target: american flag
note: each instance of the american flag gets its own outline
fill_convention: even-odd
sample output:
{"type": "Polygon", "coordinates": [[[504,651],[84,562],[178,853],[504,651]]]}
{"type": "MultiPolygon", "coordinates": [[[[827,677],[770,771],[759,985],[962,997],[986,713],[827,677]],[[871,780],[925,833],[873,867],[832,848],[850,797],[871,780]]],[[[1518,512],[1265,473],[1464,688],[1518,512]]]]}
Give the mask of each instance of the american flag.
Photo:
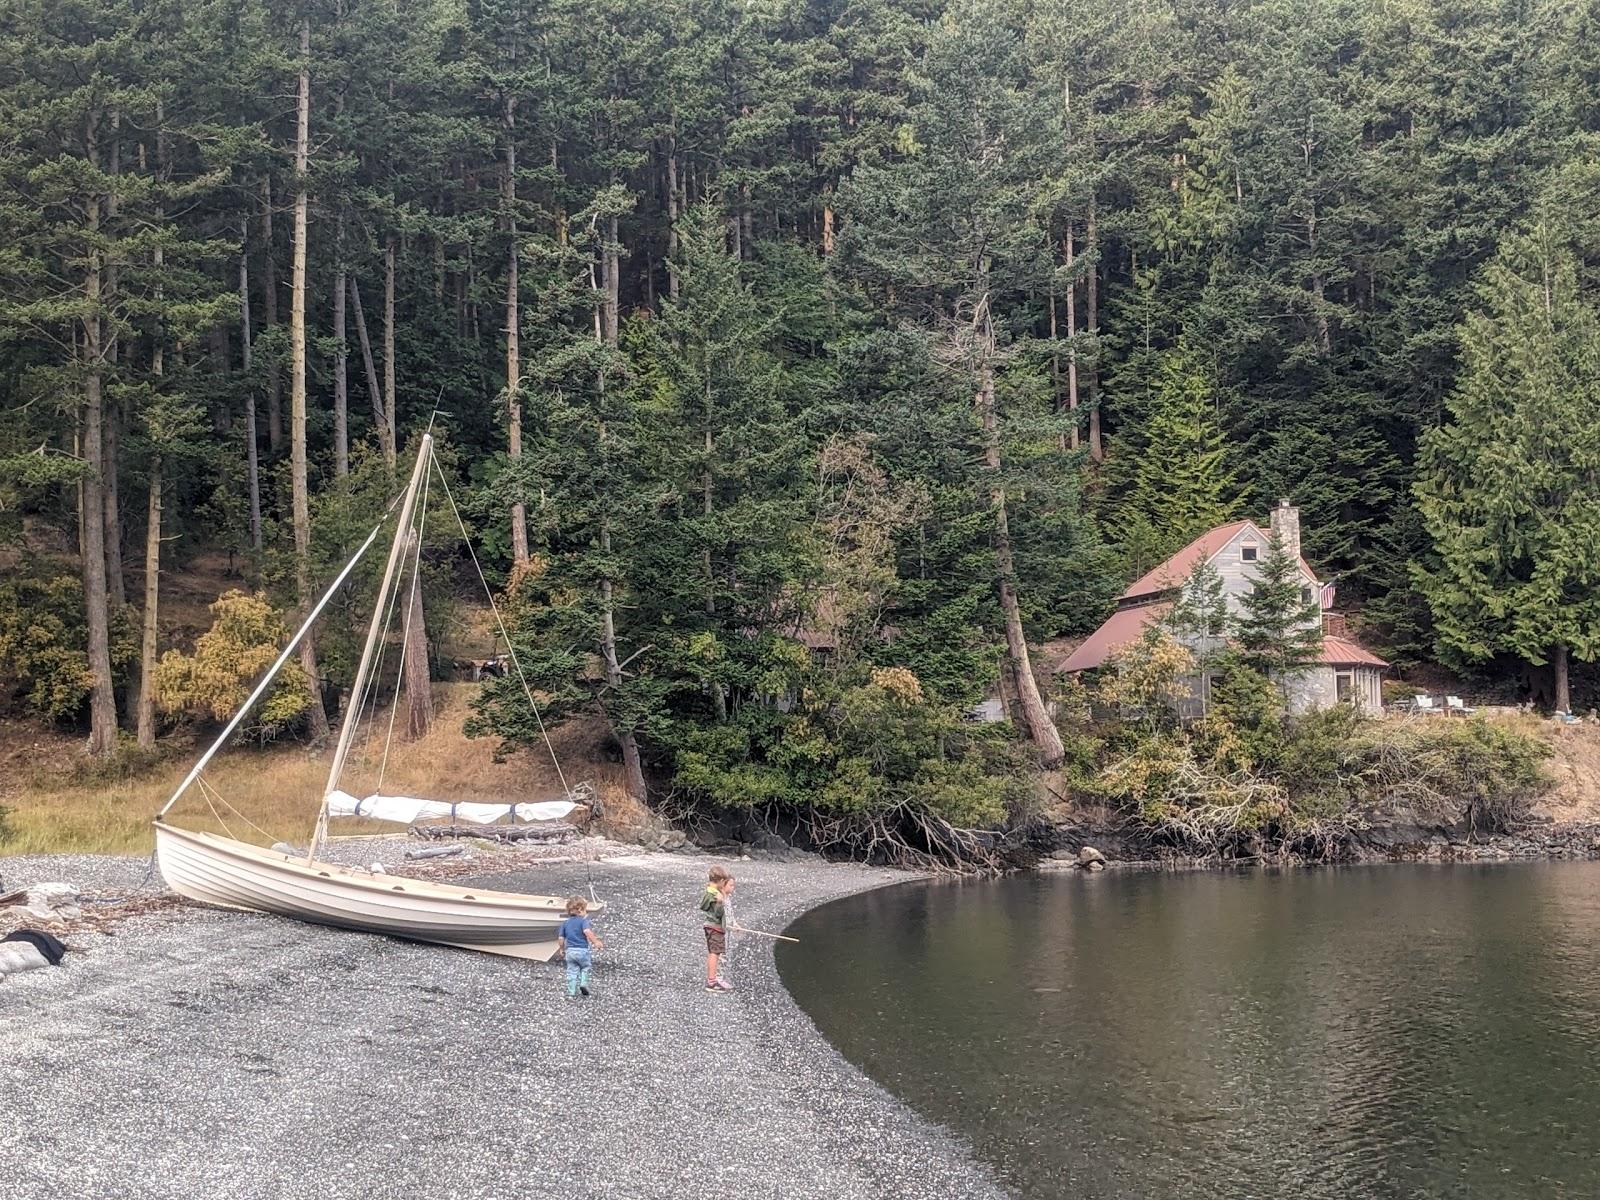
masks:
{"type": "Polygon", "coordinates": [[[1320,606],[1323,611],[1328,611],[1332,609],[1334,605],[1335,591],[1335,584],[1331,582],[1322,585],[1320,597],[1320,606]]]}

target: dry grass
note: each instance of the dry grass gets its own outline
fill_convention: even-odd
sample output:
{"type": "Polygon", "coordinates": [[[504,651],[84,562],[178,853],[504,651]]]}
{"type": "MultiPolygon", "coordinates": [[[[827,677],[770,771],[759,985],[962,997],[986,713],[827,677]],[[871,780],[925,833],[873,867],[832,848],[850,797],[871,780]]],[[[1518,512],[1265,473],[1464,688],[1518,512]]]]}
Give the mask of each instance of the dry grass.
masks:
{"type": "MultiPolygon", "coordinates": [[[[75,782],[58,762],[36,771],[32,784],[0,793],[12,833],[0,854],[72,852],[141,853],[152,847],[151,820],[193,761],[187,753],[135,779],[102,783],[75,782]]],[[[427,736],[409,743],[397,732],[382,780],[384,792],[448,800],[521,801],[553,797],[561,789],[549,755],[542,749],[521,752],[495,763],[493,739],[467,739],[461,731],[474,685],[437,684],[437,720],[427,736]]],[[[214,758],[204,778],[233,807],[209,806],[199,789],[192,788],[169,815],[188,828],[223,831],[256,843],[284,840],[304,844],[310,833],[327,774],[331,747],[313,755],[303,745],[261,749],[235,745],[214,758]]],[[[621,792],[621,767],[610,762],[606,735],[594,722],[573,722],[552,736],[569,784],[589,779],[608,804],[621,792]]],[[[363,795],[377,787],[386,713],[372,736],[363,728],[352,749],[342,783],[352,794],[363,795]]],[[[338,833],[395,832],[398,827],[371,822],[340,822],[338,833]]],[[[632,822],[637,815],[620,808],[619,822],[632,822]]]]}
{"type": "Polygon", "coordinates": [[[1552,758],[1545,765],[1545,772],[1552,781],[1552,788],[1534,804],[1535,814],[1562,824],[1600,822],[1600,727],[1586,722],[1570,725],[1561,725],[1531,717],[1518,717],[1528,732],[1534,732],[1552,747],[1552,758]]]}

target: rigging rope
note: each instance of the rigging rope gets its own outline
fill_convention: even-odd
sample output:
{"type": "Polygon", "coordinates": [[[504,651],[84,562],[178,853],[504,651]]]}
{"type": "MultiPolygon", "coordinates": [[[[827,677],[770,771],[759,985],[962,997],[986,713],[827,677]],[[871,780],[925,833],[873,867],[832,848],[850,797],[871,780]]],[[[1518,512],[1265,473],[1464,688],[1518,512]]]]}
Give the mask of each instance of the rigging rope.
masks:
{"type": "Polygon", "coordinates": [[[480,582],[483,587],[502,639],[507,646],[507,650],[556,772],[564,795],[570,794],[570,789],[537,705],[523,671],[515,649],[473,548],[462,517],[436,458],[431,462],[440,479],[480,582]]]}
{"type": "Polygon", "coordinates": [[[197,777],[196,782],[200,786],[203,795],[208,792],[229,810],[252,829],[272,842],[281,840],[255,823],[243,812],[229,802],[223,794],[202,775],[197,777]]]}
{"type": "MultiPolygon", "coordinates": [[[[571,797],[572,793],[537,704],[525,676],[514,646],[472,545],[471,539],[437,458],[430,455],[431,463],[439,478],[477,575],[495,619],[496,624],[552,762],[564,797],[571,797]]],[[[586,868],[587,882],[591,902],[597,902],[593,876],[593,855],[589,848],[585,847],[584,859],[586,868]]],[[[595,812],[591,804],[590,813],[595,812]]]]}
{"type": "Polygon", "coordinates": [[[196,782],[199,786],[200,793],[205,800],[212,814],[221,826],[228,839],[238,841],[212,801],[209,788],[203,783],[202,777],[196,776],[196,782]]]}

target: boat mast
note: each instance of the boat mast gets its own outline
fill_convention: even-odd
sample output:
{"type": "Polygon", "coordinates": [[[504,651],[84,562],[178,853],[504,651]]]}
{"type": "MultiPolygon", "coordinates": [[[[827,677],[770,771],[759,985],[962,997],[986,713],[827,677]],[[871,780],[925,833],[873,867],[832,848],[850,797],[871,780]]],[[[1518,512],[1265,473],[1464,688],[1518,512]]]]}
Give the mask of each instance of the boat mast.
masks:
{"type": "Polygon", "coordinates": [[[431,434],[423,434],[416,461],[406,490],[381,585],[376,595],[366,641],[350,691],[351,702],[342,716],[339,736],[307,856],[308,862],[314,859],[327,830],[327,798],[336,788],[358,723],[354,718],[366,685],[383,625],[386,599],[394,582],[396,571],[403,554],[418,494],[430,459],[432,442],[431,434]]]}

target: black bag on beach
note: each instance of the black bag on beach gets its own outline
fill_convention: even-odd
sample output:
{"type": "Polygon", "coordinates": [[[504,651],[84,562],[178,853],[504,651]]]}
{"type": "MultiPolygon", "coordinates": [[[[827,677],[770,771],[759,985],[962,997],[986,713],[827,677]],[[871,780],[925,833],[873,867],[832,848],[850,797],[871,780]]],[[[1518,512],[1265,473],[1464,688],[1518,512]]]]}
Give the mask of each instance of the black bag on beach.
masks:
{"type": "Polygon", "coordinates": [[[49,933],[31,929],[20,929],[7,934],[0,942],[26,942],[33,945],[52,967],[59,965],[68,947],[49,933]]]}

